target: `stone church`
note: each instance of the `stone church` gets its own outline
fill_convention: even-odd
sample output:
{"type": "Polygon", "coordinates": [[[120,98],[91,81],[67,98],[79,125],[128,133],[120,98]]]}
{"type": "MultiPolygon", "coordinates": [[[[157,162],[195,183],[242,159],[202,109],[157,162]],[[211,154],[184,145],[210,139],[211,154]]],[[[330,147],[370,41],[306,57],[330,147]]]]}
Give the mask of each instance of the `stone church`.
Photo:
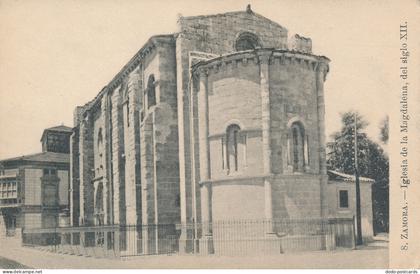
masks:
{"type": "MultiPolygon", "coordinates": [[[[312,53],[312,43],[310,38],[289,34],[286,28],[254,12],[250,7],[243,11],[203,16],[179,17],[177,33],[152,36],[135,55],[98,94],[93,100],[74,110],[74,131],[71,138],[71,226],[112,225],[137,226],[136,237],[144,242],[157,241],[167,234],[178,235],[180,251],[188,251],[198,245],[211,252],[214,228],[206,224],[232,220],[265,220],[319,218],[328,216],[327,188],[328,178],[326,167],[324,85],[329,68],[329,58],[312,53]],[[143,227],[178,223],[163,230],[151,231],[143,227]],[[202,223],[200,231],[188,225],[202,223]]],[[[270,225],[265,233],[277,234],[276,225],[270,225]]],[[[159,248],[148,245],[141,248],[159,248]]],[[[131,241],[131,245],[137,245],[138,241],[131,241]]]]}

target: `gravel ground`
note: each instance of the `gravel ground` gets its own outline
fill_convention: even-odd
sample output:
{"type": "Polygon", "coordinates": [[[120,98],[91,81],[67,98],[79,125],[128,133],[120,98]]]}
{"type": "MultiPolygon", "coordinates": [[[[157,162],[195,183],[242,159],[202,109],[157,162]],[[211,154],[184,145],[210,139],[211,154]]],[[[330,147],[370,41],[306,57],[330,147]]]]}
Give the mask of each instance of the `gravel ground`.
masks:
{"type": "MultiPolygon", "coordinates": [[[[299,253],[294,253],[271,256],[249,257],[187,256],[168,255],[134,257],[124,260],[86,257],[53,253],[30,248],[25,248],[15,243],[2,243],[0,245],[0,256],[6,258],[13,260],[18,260],[21,264],[38,269],[67,269],[71,268],[86,269],[111,269],[134,268],[331,268],[388,268],[388,253],[387,242],[383,242],[361,247],[357,250],[338,250],[331,252],[322,251],[299,253]]],[[[12,269],[14,264],[9,264],[12,269]]]]}

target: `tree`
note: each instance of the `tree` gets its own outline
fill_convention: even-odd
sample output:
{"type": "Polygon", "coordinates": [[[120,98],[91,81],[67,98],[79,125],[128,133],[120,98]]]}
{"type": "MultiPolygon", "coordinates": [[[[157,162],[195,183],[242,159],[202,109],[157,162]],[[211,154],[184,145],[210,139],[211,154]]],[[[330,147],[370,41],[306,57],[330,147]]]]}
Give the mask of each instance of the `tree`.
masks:
{"type": "Polygon", "coordinates": [[[358,165],[359,175],[364,177],[373,178],[375,182],[372,187],[372,192],[374,227],[375,232],[388,232],[389,222],[389,161],[387,156],[379,145],[370,139],[363,131],[368,125],[367,121],[357,112],[347,112],[341,114],[342,126],[341,130],[332,134],[331,137],[332,141],[327,143],[328,154],[327,155],[327,164],[329,169],[337,170],[344,173],[350,174],[354,174],[354,118],[356,114],[357,119],[358,165]]]}

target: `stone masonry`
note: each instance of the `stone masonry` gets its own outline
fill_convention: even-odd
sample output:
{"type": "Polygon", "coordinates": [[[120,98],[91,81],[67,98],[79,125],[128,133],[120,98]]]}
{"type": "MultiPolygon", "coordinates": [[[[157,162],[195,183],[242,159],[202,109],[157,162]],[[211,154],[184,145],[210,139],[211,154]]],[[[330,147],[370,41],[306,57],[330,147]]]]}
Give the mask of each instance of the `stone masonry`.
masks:
{"type": "MultiPolygon", "coordinates": [[[[107,225],[134,226],[136,241],[131,241],[122,232],[123,249],[146,254],[161,252],[160,241],[178,238],[180,252],[214,252],[212,222],[235,219],[262,220],[326,217],[328,213],[325,143],[325,128],[324,83],[329,67],[329,58],[312,54],[312,39],[296,35],[289,37],[287,29],[249,9],[243,11],[205,16],[179,17],[177,34],[152,36],[139,51],[99,93],[93,100],[75,110],[75,129],[71,140],[72,166],[72,225],[107,225]],[[157,225],[165,225],[165,229],[149,229],[157,225]],[[196,223],[203,223],[203,228],[197,229],[196,223]]],[[[273,223],[265,233],[272,236],[279,232],[273,223]]]]}

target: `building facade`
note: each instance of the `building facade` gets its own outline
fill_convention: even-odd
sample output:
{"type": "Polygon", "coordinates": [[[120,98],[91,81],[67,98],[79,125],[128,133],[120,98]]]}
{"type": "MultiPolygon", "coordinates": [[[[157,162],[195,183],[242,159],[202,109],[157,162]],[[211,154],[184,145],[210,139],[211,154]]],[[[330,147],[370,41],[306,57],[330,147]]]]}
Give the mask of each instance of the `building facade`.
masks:
{"type": "MultiPolygon", "coordinates": [[[[335,171],[328,170],[328,185],[327,189],[328,211],[328,216],[339,218],[353,218],[356,214],[356,193],[355,178],[354,176],[335,171]]],[[[361,214],[361,224],[363,240],[366,241],[371,241],[374,235],[373,224],[372,189],[372,184],[376,183],[373,179],[363,177],[359,177],[360,184],[361,214]]]]}
{"type": "Polygon", "coordinates": [[[70,136],[73,129],[63,126],[58,126],[44,130],[41,140],[42,146],[42,152],[37,154],[27,155],[0,161],[0,230],[1,236],[11,236],[20,235],[21,228],[47,228],[68,225],[69,205],[69,162],[70,157],[69,152],[70,136]]]}
{"type": "MultiPolygon", "coordinates": [[[[200,246],[202,252],[212,252],[214,228],[207,224],[228,220],[268,220],[310,218],[321,218],[329,216],[325,143],[325,129],[324,82],[329,69],[329,58],[312,54],[312,40],[298,35],[290,36],[286,28],[254,12],[248,7],[246,11],[233,12],[206,16],[179,17],[177,34],[153,36],[92,101],[75,109],[73,133],[71,139],[71,203],[71,225],[76,226],[107,225],[137,226],[136,237],[140,241],[130,241],[127,245],[142,243],[141,247],[130,247],[145,252],[159,248],[158,241],[169,235],[179,238],[179,250],[187,252],[200,246]],[[170,226],[152,231],[146,227],[166,224],[181,224],[180,228],[170,226]],[[202,224],[199,230],[193,224],[202,224]]],[[[277,236],[279,228],[273,222],[263,233],[277,236]]]]}

